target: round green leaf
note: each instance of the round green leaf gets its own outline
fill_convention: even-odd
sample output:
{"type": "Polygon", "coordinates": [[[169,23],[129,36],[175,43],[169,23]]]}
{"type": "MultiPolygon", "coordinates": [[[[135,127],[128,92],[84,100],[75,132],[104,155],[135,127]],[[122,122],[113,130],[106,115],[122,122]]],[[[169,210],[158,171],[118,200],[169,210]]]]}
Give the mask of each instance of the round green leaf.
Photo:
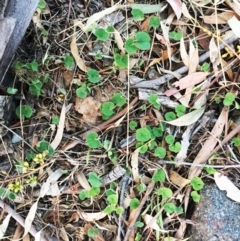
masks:
{"type": "Polygon", "coordinates": [[[151,132],[146,128],[141,128],[137,130],[136,133],[136,139],[141,142],[145,142],[149,140],[150,138],[151,140],[151,132]]]}

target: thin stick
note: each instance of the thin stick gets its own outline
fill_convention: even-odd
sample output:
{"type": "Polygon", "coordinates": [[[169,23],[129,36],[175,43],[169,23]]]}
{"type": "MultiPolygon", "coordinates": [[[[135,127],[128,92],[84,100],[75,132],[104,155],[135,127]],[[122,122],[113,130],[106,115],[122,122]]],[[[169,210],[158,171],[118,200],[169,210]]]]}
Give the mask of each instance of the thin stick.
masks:
{"type": "Polygon", "coordinates": [[[129,239],[129,237],[133,229],[138,217],[139,216],[142,209],[144,205],[152,191],[154,187],[155,183],[153,182],[151,182],[148,186],[148,187],[144,196],[142,200],[141,201],[141,202],[136,211],[136,216],[135,214],[134,218],[130,224],[127,231],[123,241],[128,241],[129,239]]]}

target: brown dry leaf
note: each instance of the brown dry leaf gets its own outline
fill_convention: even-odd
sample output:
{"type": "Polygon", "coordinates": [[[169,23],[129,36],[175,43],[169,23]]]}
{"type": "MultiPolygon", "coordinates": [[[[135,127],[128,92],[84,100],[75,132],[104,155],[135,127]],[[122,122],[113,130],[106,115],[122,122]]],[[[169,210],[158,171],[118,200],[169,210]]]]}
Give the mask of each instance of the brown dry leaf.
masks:
{"type": "Polygon", "coordinates": [[[29,234],[28,234],[22,238],[22,241],[30,241],[31,240],[29,234]]]}
{"type": "Polygon", "coordinates": [[[143,22],[140,27],[141,30],[147,31],[149,27],[149,21],[150,17],[147,17],[143,22]]]}
{"type": "Polygon", "coordinates": [[[84,60],[80,57],[76,41],[76,27],[74,27],[74,33],[73,33],[71,42],[70,46],[71,52],[76,62],[78,67],[83,71],[86,72],[88,71],[88,68],[85,64],[84,60]]]}
{"type": "Polygon", "coordinates": [[[51,143],[52,148],[53,148],[55,151],[61,142],[63,135],[64,127],[65,123],[65,119],[66,109],[65,102],[62,107],[62,108],[59,121],[58,128],[56,135],[54,139],[51,143]]]}
{"type": "Polygon", "coordinates": [[[237,14],[235,12],[231,11],[224,11],[224,12],[217,14],[217,16],[214,14],[209,16],[205,16],[203,17],[203,21],[208,24],[217,24],[215,23],[222,24],[227,24],[228,20],[234,16],[237,17],[237,14]]]}
{"type": "Polygon", "coordinates": [[[139,170],[138,168],[139,164],[138,159],[139,153],[139,149],[138,149],[134,151],[132,155],[131,160],[132,172],[135,183],[139,183],[140,179],[139,174],[139,170]]]}
{"type": "Polygon", "coordinates": [[[210,38],[211,40],[210,36],[206,35],[206,34],[201,27],[200,30],[197,36],[198,36],[198,42],[201,47],[206,51],[207,51],[209,50],[210,38]]]}
{"type": "Polygon", "coordinates": [[[167,0],[167,1],[171,6],[176,15],[178,20],[180,19],[182,12],[181,5],[181,1],[179,0],[167,0]]]}
{"type": "Polygon", "coordinates": [[[17,227],[16,228],[13,236],[12,241],[17,241],[21,238],[23,231],[23,227],[18,223],[17,222],[17,227]]]}
{"type": "MultiPolygon", "coordinates": [[[[194,161],[192,162],[195,164],[205,164],[207,160],[206,158],[209,154],[214,148],[217,143],[218,143],[218,139],[221,135],[223,131],[226,119],[226,111],[225,106],[222,110],[220,115],[208,138],[205,142],[194,161]]],[[[197,177],[201,172],[203,168],[204,167],[201,167],[191,166],[189,172],[188,179],[190,179],[190,181],[193,177],[197,177]]]]}
{"type": "Polygon", "coordinates": [[[188,179],[186,179],[179,175],[177,172],[170,170],[170,174],[169,178],[171,182],[181,188],[182,188],[189,184],[190,182],[190,180],[188,179]]]}
{"type": "Polygon", "coordinates": [[[115,28],[114,33],[115,42],[117,45],[119,50],[121,50],[121,53],[124,54],[125,52],[124,43],[120,34],[119,31],[118,32],[115,28]]]}
{"type": "Polygon", "coordinates": [[[69,241],[68,234],[65,229],[63,225],[60,229],[60,237],[61,237],[63,241],[69,241]]]}
{"type": "MultiPolygon", "coordinates": [[[[154,230],[156,230],[162,233],[168,233],[168,231],[160,229],[160,228],[156,221],[153,221],[150,227],[151,228],[154,230]]],[[[148,214],[146,214],[142,216],[143,219],[146,225],[148,225],[152,220],[153,218],[154,217],[148,214]]]]}
{"type": "Polygon", "coordinates": [[[188,19],[192,19],[193,18],[190,14],[187,7],[186,6],[186,5],[183,1],[182,6],[182,14],[188,19]]]}
{"type": "Polygon", "coordinates": [[[97,220],[99,220],[105,217],[108,214],[106,214],[102,212],[98,212],[94,213],[95,212],[89,213],[83,212],[79,212],[79,217],[83,220],[88,221],[86,222],[91,222],[97,220]]]}
{"type": "Polygon", "coordinates": [[[176,87],[179,87],[180,90],[182,90],[193,86],[200,83],[204,80],[206,79],[206,77],[210,74],[207,72],[195,72],[197,73],[192,73],[182,78],[174,83],[172,84],[176,87]]]}
{"type": "Polygon", "coordinates": [[[166,121],[166,123],[167,123],[174,126],[188,126],[194,123],[201,117],[205,110],[205,106],[203,107],[202,107],[186,114],[174,120],[170,121],[166,121]]]}
{"type": "Polygon", "coordinates": [[[83,99],[77,97],[76,100],[75,106],[75,110],[79,113],[82,114],[82,120],[93,125],[95,125],[97,122],[99,116],[101,116],[100,109],[101,103],[92,97],[90,96],[87,97],[83,99]]]}
{"type": "Polygon", "coordinates": [[[210,41],[209,47],[210,55],[210,61],[212,62],[213,66],[213,68],[215,72],[218,71],[218,66],[220,63],[219,49],[215,42],[215,38],[213,36],[210,41]]]}
{"type": "Polygon", "coordinates": [[[180,222],[180,225],[177,231],[174,236],[174,239],[175,237],[178,241],[179,240],[183,239],[185,234],[187,225],[185,220],[182,219],[180,222]]]}
{"type": "Polygon", "coordinates": [[[228,197],[234,201],[239,202],[240,202],[240,191],[229,179],[229,178],[218,172],[217,171],[214,175],[214,177],[216,184],[220,190],[228,192],[227,193],[227,197],[228,197]]]}
{"type": "Polygon", "coordinates": [[[86,177],[85,176],[83,172],[78,173],[76,174],[76,178],[81,186],[86,190],[90,190],[91,188],[91,187],[88,182],[86,177]]]}

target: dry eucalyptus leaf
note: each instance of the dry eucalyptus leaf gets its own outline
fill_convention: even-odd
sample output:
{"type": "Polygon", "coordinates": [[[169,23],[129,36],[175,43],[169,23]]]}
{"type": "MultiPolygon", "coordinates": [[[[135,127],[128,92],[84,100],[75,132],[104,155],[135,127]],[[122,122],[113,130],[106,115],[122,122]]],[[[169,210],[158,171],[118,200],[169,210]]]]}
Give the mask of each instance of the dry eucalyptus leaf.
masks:
{"type": "Polygon", "coordinates": [[[217,171],[214,175],[214,177],[216,184],[220,190],[228,192],[227,193],[227,197],[228,197],[233,200],[237,202],[240,202],[240,191],[227,177],[222,174],[218,172],[217,171]]]}
{"type": "Polygon", "coordinates": [[[176,172],[172,170],[170,170],[170,174],[169,178],[171,182],[181,188],[182,188],[189,184],[190,182],[190,180],[188,179],[186,179],[181,176],[176,172]]]}

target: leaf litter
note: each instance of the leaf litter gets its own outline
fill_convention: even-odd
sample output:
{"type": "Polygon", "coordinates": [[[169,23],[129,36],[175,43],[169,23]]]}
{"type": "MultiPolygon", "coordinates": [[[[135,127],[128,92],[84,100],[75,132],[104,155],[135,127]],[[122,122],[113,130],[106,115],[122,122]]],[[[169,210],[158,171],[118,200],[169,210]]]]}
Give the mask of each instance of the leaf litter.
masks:
{"type": "MultiPolygon", "coordinates": [[[[218,2],[213,5],[211,1],[193,1],[188,5],[179,0],[169,0],[164,4],[114,3],[110,6],[102,2],[92,1],[86,6],[71,0],[69,3],[47,1],[44,10],[39,6],[33,19],[36,28],[31,24],[29,28],[34,39],[39,39],[32,46],[40,45],[43,51],[37,61],[32,47],[31,60],[17,59],[22,65],[16,63],[16,77],[22,87],[19,91],[25,95],[24,103],[29,104],[34,111],[30,119],[22,119],[9,128],[23,139],[14,150],[14,157],[10,159],[12,170],[0,170],[8,175],[1,178],[1,208],[7,207],[1,218],[1,238],[13,235],[15,231],[9,228],[9,220],[12,216],[24,229],[23,236],[36,235],[36,240],[59,238],[58,228],[62,240],[70,240],[70,236],[83,241],[87,236],[93,240],[188,240],[186,223],[192,223],[187,217],[190,204],[189,200],[194,178],[208,179],[204,166],[210,166],[219,170],[214,175],[215,181],[220,190],[227,190],[227,196],[235,201],[239,201],[239,190],[226,173],[235,171],[228,164],[239,159],[239,126],[233,124],[239,117],[238,56],[240,52],[240,47],[237,43],[239,36],[239,4],[226,0],[225,11],[221,11],[222,3],[218,2]],[[143,16],[143,20],[136,20],[137,16],[132,14],[133,10],[143,16]],[[89,70],[94,70],[94,84],[89,77],[89,70]],[[11,207],[13,202],[19,203],[15,212],[11,207]],[[36,78],[44,84],[39,91],[36,78]],[[229,100],[226,95],[231,92],[235,98],[229,100]],[[136,134],[139,129],[143,130],[140,137],[136,134]],[[211,12],[206,10],[206,6],[212,8],[211,12]],[[34,61],[38,62],[36,73],[34,61]],[[196,11],[200,14],[195,16],[196,11]]],[[[233,166],[239,168],[239,162],[233,166]]]]}

